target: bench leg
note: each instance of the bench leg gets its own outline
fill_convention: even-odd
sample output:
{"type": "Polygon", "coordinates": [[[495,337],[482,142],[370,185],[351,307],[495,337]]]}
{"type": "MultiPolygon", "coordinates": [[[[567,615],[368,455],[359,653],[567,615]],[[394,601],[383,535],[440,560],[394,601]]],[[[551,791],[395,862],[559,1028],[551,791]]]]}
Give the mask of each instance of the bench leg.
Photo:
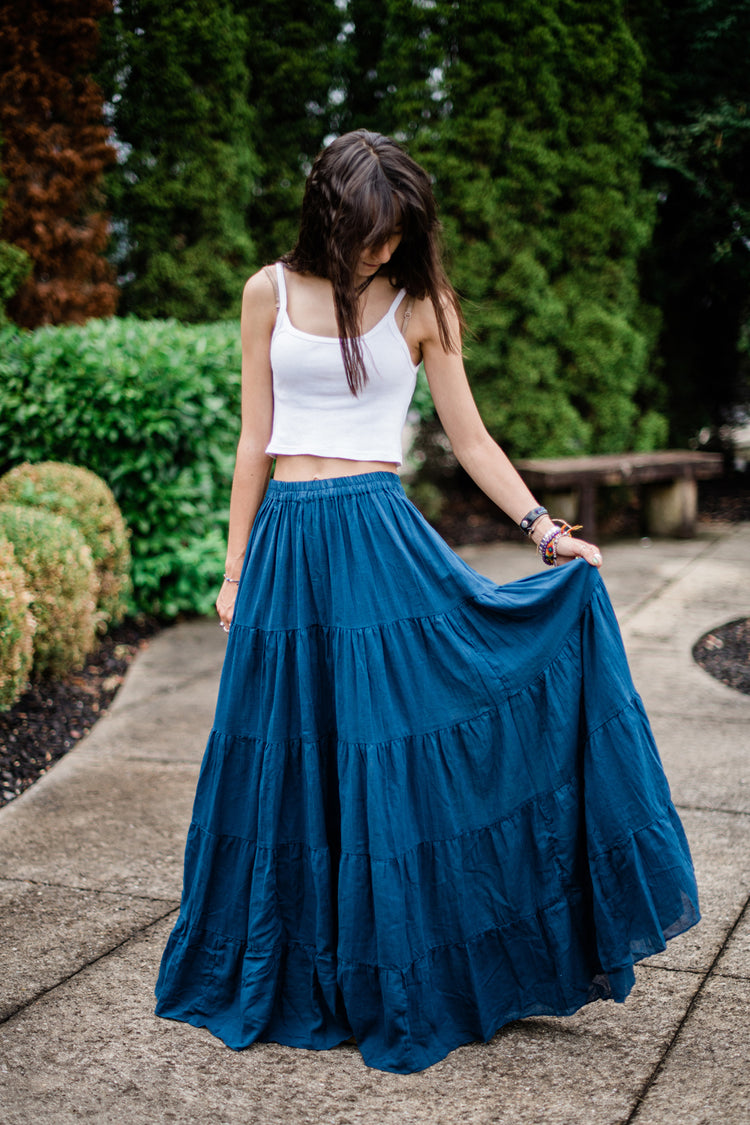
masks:
{"type": "Polygon", "coordinates": [[[646,525],[649,535],[689,538],[695,534],[697,511],[697,482],[692,479],[680,479],[668,484],[650,485],[645,488],[645,505],[646,525]]]}
{"type": "Polygon", "coordinates": [[[579,524],[583,525],[583,531],[575,534],[589,541],[595,542],[596,532],[596,485],[587,483],[574,490],[566,491],[545,491],[538,496],[553,518],[561,519],[572,525],[579,524]]]}
{"type": "Polygon", "coordinates": [[[560,492],[542,492],[539,497],[540,501],[548,510],[551,517],[561,519],[570,524],[578,523],[579,501],[579,495],[577,490],[560,492]]]}
{"type": "Polygon", "coordinates": [[[578,535],[591,542],[596,542],[597,529],[596,524],[596,485],[587,481],[580,486],[579,497],[579,506],[577,523],[582,524],[582,530],[578,535]]]}

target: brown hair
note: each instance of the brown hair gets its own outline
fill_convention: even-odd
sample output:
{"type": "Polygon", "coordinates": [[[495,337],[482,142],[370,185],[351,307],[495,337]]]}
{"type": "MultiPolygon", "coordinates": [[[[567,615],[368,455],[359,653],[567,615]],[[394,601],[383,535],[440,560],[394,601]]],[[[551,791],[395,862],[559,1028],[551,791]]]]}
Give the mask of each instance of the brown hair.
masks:
{"type": "Polygon", "coordinates": [[[435,307],[441,343],[448,350],[457,351],[461,342],[453,339],[445,308],[456,310],[460,328],[464,326],[458,299],[443,269],[439,241],[440,226],[430,180],[426,172],[391,138],[361,129],[338,137],[318,155],[306,183],[297,246],[282,259],[290,269],[326,278],[331,281],[345,371],[352,393],[356,394],[367,381],[362,352],[358,293],[354,279],[358,259],[364,249],[382,245],[400,226],[403,238],[388,263],[380,269],[395,287],[404,288],[409,296],[418,299],[429,297],[435,307]]]}

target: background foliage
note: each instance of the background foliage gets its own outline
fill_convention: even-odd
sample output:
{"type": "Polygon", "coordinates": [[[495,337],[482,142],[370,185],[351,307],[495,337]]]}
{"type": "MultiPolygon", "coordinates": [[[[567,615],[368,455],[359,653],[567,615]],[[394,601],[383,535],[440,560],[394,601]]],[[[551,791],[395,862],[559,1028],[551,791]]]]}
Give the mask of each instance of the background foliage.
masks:
{"type": "Polygon", "coordinates": [[[334,0],[233,0],[235,11],[245,21],[247,67],[249,78],[247,97],[253,113],[252,134],[258,164],[251,197],[246,212],[246,222],[256,244],[258,265],[275,260],[294,245],[305,179],[314,155],[319,151],[330,129],[329,92],[336,85],[338,65],[337,37],[342,23],[342,12],[334,0]]]}
{"type": "Polygon", "coordinates": [[[65,461],[91,469],[109,485],[132,532],[134,607],[171,618],[182,611],[208,612],[216,595],[216,582],[223,569],[232,467],[239,426],[239,334],[237,325],[184,326],[168,321],[145,322],[128,318],[89,322],[85,327],[50,328],[27,334],[0,332],[0,473],[21,461],[65,461]]]}
{"type": "MultiPolygon", "coordinates": [[[[462,294],[469,326],[466,367],[488,426],[513,456],[644,449],[691,441],[699,427],[719,424],[750,401],[750,121],[744,44],[750,36],[750,0],[543,0],[460,3],[447,0],[184,0],[71,0],[52,9],[39,0],[20,6],[0,0],[0,131],[5,134],[0,191],[0,298],[17,324],[70,323],[114,308],[113,264],[124,321],[3,338],[0,438],[3,465],[62,456],[97,471],[112,487],[132,527],[137,604],[168,615],[209,606],[221,561],[238,411],[239,347],[236,320],[243,280],[293,244],[305,175],[322,143],[344,130],[365,127],[394,135],[429,169],[440,207],[451,276],[462,294]],[[27,252],[34,274],[15,298],[27,252]]],[[[423,416],[431,410],[421,383],[418,405],[423,416]]]]}
{"type": "Polygon", "coordinates": [[[128,532],[121,513],[110,488],[90,470],[65,463],[43,461],[32,464],[27,462],[19,464],[0,477],[0,505],[13,504],[37,508],[66,517],[82,535],[91,552],[97,582],[96,599],[96,620],[98,632],[106,632],[107,626],[118,623],[123,619],[127,605],[126,596],[130,590],[130,557],[128,532]]]}
{"type": "MultiPolygon", "coordinates": [[[[103,255],[110,235],[101,187],[103,171],[115,156],[108,142],[109,132],[102,118],[102,96],[90,73],[96,58],[99,18],[111,8],[111,0],[66,0],[65,4],[50,5],[43,0],[27,0],[22,4],[0,3],[0,133],[3,137],[2,170],[6,185],[0,237],[29,255],[34,270],[9,302],[10,315],[19,324],[31,327],[49,323],[76,322],[113,313],[118,300],[113,271],[103,255]]],[[[0,279],[0,299],[7,300],[16,290],[19,278],[6,248],[0,265],[0,276],[11,277],[9,292],[0,279]]]]}
{"type": "Polygon", "coordinates": [[[427,7],[394,1],[382,34],[381,88],[373,92],[392,122],[401,121],[411,152],[433,173],[445,226],[452,276],[467,301],[467,318],[474,334],[467,348],[467,367],[484,420],[511,455],[551,455],[654,448],[666,441],[667,425],[650,359],[659,315],[640,300],[638,260],[650,237],[654,216],[651,198],[641,188],[639,158],[647,137],[640,116],[642,56],[626,24],[621,3],[554,3],[455,5],[449,0],[437,0],[427,7]],[[421,75],[415,76],[412,46],[416,41],[421,75]]]}
{"type": "Polygon", "coordinates": [[[29,609],[34,621],[32,666],[34,677],[60,677],[79,667],[94,645],[96,630],[96,592],[98,584],[90,549],[74,524],[65,517],[42,509],[8,503],[0,503],[0,539],[11,542],[16,560],[23,570],[27,590],[30,596],[29,609]]]}
{"type": "Polygon", "coordinates": [[[750,0],[688,0],[681,4],[652,0],[629,5],[633,25],[646,54],[643,115],[649,131],[644,177],[647,188],[658,201],[658,220],[643,271],[643,293],[662,310],[663,330],[657,346],[661,376],[666,386],[672,441],[686,442],[700,426],[722,423],[737,404],[750,401],[747,360],[741,353],[742,338],[750,318],[750,90],[745,47],[750,40],[750,0]]]}
{"type": "Polygon", "coordinates": [[[247,37],[245,22],[236,15],[229,0],[182,0],[178,5],[158,0],[119,0],[115,11],[102,22],[101,76],[118,145],[118,164],[107,180],[115,234],[113,257],[119,271],[122,313],[196,321],[238,316],[242,286],[256,262],[254,243],[245,221],[258,169],[252,138],[254,115],[248,100],[247,37]]]}

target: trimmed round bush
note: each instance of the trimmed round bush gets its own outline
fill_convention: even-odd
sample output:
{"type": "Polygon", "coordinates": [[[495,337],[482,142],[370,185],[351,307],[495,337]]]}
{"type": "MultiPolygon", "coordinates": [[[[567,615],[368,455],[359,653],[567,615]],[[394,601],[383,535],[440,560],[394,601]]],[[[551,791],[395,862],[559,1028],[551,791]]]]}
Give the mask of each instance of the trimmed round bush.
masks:
{"type": "Polygon", "coordinates": [[[0,509],[0,535],[11,542],[17,560],[25,575],[27,588],[31,598],[30,609],[37,623],[33,641],[33,677],[59,677],[80,666],[94,645],[95,637],[97,579],[91,552],[82,535],[68,518],[44,510],[20,505],[1,504],[0,509]]]}
{"type": "Polygon", "coordinates": [[[6,539],[0,537],[0,711],[8,710],[25,690],[32,664],[33,652],[33,639],[36,623],[29,609],[31,598],[26,588],[24,572],[16,561],[12,544],[6,539]]]}
{"type": "Polygon", "coordinates": [[[103,629],[122,620],[131,588],[130,574],[131,562],[128,531],[112,491],[100,477],[88,469],[60,462],[47,461],[36,464],[24,463],[13,468],[0,479],[0,502],[40,508],[68,518],[82,534],[91,551],[98,581],[97,606],[98,624],[103,629]]]}

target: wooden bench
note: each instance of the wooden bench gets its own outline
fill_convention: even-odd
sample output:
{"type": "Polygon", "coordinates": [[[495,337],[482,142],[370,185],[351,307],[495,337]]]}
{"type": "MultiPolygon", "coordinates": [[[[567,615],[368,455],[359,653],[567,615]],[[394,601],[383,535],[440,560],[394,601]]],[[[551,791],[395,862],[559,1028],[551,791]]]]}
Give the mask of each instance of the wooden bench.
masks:
{"type": "Polygon", "coordinates": [[[721,453],[681,451],[658,451],[647,453],[594,455],[572,458],[519,460],[514,464],[529,487],[554,516],[583,525],[585,538],[596,540],[596,489],[601,486],[631,485],[642,489],[645,528],[649,534],[687,538],[694,535],[697,513],[697,480],[719,477],[725,471],[721,453]]]}

